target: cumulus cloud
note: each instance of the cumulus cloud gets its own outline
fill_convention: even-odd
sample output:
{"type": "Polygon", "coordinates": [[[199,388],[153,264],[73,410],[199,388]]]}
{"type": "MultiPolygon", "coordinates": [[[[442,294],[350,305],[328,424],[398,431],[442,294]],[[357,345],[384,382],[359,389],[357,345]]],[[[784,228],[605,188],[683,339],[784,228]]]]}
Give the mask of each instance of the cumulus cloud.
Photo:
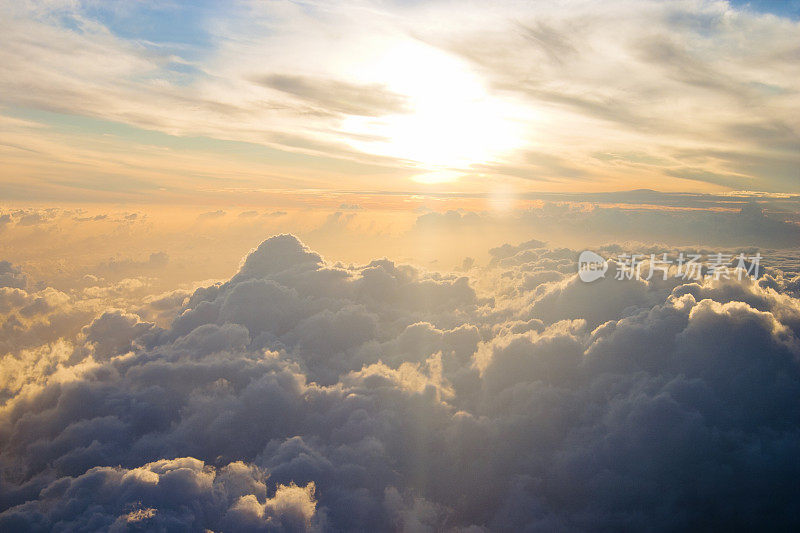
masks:
{"type": "Polygon", "coordinates": [[[359,265],[330,264],[290,234],[272,237],[253,250],[232,279],[198,289],[181,304],[173,323],[162,327],[123,311],[107,311],[82,329],[77,349],[55,363],[59,374],[21,387],[0,407],[0,529],[18,531],[52,529],[209,529],[217,531],[323,530],[500,531],[735,529],[791,529],[800,525],[796,504],[800,416],[795,404],[800,393],[800,302],[791,291],[791,278],[776,269],[759,280],[707,280],[695,283],[625,282],[585,285],[568,268],[576,253],[534,241],[495,248],[489,267],[469,270],[470,277],[429,272],[385,259],[359,265]]]}
{"type": "Polygon", "coordinates": [[[28,276],[20,269],[3,260],[0,264],[0,340],[0,365],[3,369],[0,379],[0,400],[6,400],[18,392],[24,385],[43,381],[58,371],[59,365],[68,360],[73,348],[70,342],[92,316],[94,310],[91,305],[59,290],[49,287],[38,290],[28,286],[28,276]]]}
{"type": "Polygon", "coordinates": [[[236,462],[217,469],[193,458],[177,458],[172,460],[160,460],[132,469],[117,467],[96,467],[77,477],[64,479],[43,491],[39,500],[16,507],[4,516],[4,526],[11,530],[25,530],[56,525],[61,529],[80,530],[102,530],[116,532],[136,530],[163,530],[205,527],[230,531],[304,531],[321,530],[314,497],[314,484],[310,483],[305,487],[279,485],[272,497],[267,497],[264,472],[257,468],[236,462]],[[191,516],[195,512],[201,512],[202,516],[191,516]]]}

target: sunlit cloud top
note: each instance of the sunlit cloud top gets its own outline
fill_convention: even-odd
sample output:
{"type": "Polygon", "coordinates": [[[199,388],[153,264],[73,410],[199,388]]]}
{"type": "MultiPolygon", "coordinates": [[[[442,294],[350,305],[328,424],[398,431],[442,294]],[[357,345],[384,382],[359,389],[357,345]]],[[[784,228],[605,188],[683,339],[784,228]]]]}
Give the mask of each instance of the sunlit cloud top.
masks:
{"type": "Polygon", "coordinates": [[[7,199],[156,201],[191,200],[227,192],[314,189],[360,191],[607,191],[646,188],[667,191],[722,192],[736,190],[798,193],[800,154],[797,126],[800,122],[800,26],[796,2],[654,1],[575,1],[553,2],[166,2],[3,2],[0,11],[0,156],[0,190],[7,199]]]}

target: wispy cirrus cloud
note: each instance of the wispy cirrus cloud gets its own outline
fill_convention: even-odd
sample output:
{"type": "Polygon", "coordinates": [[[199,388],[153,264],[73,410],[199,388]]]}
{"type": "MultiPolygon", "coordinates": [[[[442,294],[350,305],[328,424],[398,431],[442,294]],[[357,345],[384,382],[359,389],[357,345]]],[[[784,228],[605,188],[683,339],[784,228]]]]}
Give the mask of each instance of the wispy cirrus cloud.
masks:
{"type": "MultiPolygon", "coordinates": [[[[148,170],[181,175],[177,188],[190,195],[199,169],[167,158],[170,141],[152,137],[151,130],[185,139],[192,155],[206,157],[203,172],[251,184],[323,185],[337,174],[344,188],[357,189],[378,178],[387,189],[402,189],[414,175],[438,172],[464,191],[483,191],[496,178],[516,189],[577,190],[589,176],[592,190],[629,189],[635,184],[661,190],[719,190],[739,188],[789,192],[796,190],[798,159],[797,21],[720,1],[618,2],[571,2],[557,8],[547,4],[463,3],[455,13],[447,3],[404,4],[311,2],[301,6],[285,2],[188,5],[63,3],[28,2],[3,6],[1,59],[7,68],[0,79],[4,115],[18,121],[4,143],[15,167],[57,197],[80,185],[68,180],[54,189],[49,175],[83,165],[86,189],[97,190],[104,157],[113,168],[122,148],[102,133],[120,123],[132,128],[126,142],[148,156],[148,170]],[[206,150],[206,139],[259,148],[266,171],[247,176],[228,170],[230,159],[206,150]],[[77,115],[102,121],[80,126],[77,138],[64,139],[57,134],[58,123],[77,115]],[[598,160],[593,153],[642,153],[638,161],[598,160]],[[86,156],[80,163],[69,157],[82,137],[86,156]],[[41,109],[56,112],[66,119],[38,114],[41,109]],[[537,153],[539,161],[525,162],[528,153],[537,153]],[[446,17],[454,24],[433,24],[446,17]]],[[[115,182],[135,177],[136,169],[115,168],[115,182]]],[[[153,184],[165,180],[152,174],[144,180],[153,184]]],[[[6,183],[10,195],[23,194],[6,183]]]]}

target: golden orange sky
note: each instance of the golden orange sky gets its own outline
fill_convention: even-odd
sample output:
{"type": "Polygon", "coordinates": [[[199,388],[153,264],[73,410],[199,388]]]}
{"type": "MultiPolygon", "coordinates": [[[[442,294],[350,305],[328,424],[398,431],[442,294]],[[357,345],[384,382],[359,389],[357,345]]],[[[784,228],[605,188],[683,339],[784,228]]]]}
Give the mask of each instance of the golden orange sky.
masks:
{"type": "MultiPolygon", "coordinates": [[[[5,202],[290,205],[302,202],[308,191],[341,194],[386,192],[416,194],[464,193],[515,199],[529,192],[599,192],[647,188],[662,191],[717,192],[740,190],[796,193],[800,190],[798,143],[800,62],[795,58],[800,23],[786,13],[758,11],[758,2],[680,1],[525,3],[442,2],[306,2],[162,4],[146,2],[8,2],[0,5],[0,159],[0,192],[5,202]]],[[[475,207],[462,197],[460,206],[475,207]]]]}

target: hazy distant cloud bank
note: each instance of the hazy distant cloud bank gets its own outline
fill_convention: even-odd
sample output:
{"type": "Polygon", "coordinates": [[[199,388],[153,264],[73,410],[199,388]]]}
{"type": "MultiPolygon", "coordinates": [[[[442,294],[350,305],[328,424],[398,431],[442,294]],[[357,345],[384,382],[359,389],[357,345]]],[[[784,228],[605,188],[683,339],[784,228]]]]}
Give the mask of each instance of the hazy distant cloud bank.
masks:
{"type": "Polygon", "coordinates": [[[800,242],[800,225],[796,208],[787,213],[765,214],[760,204],[753,203],[736,205],[737,210],[720,212],[708,209],[688,210],[672,210],[663,208],[600,206],[589,203],[565,202],[548,202],[540,207],[516,210],[505,214],[454,211],[425,213],[418,217],[411,231],[421,235],[449,235],[451,239],[476,232],[499,234],[530,234],[560,242],[604,244],[629,241],[678,245],[725,246],[753,246],[776,248],[796,248],[800,242]]]}
{"type": "MultiPolygon", "coordinates": [[[[169,327],[161,327],[125,311],[107,311],[87,325],[49,368],[33,367],[0,408],[0,529],[10,531],[208,529],[216,531],[472,530],[559,530],[791,529],[800,526],[800,463],[800,306],[796,276],[772,268],[759,280],[692,283],[631,281],[582,284],[574,274],[574,250],[547,248],[538,241],[492,249],[492,264],[484,270],[465,263],[470,278],[424,271],[383,259],[359,267],[328,263],[289,234],[263,241],[229,281],[196,290],[169,327]]],[[[5,291],[18,291],[20,274],[7,265],[5,291]]]]}

